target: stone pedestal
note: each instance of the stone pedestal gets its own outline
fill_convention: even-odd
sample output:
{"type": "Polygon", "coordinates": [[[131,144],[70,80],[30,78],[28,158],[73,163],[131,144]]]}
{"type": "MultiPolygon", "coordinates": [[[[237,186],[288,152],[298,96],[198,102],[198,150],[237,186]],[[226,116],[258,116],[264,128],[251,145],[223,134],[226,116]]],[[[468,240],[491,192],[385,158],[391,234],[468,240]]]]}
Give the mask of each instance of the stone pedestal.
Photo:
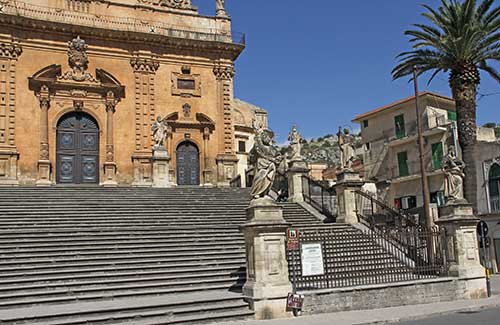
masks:
{"type": "Polygon", "coordinates": [[[165,148],[155,148],[153,152],[152,162],[153,164],[153,180],[152,185],[153,187],[164,188],[171,187],[172,185],[170,181],[169,165],[170,159],[168,152],[165,148]]]}
{"type": "Polygon", "coordinates": [[[236,175],[236,167],[238,160],[237,156],[232,154],[219,154],[216,159],[217,167],[217,186],[228,187],[230,186],[230,182],[236,175]]]}
{"type": "Polygon", "coordinates": [[[51,164],[49,160],[39,160],[38,163],[38,178],[36,182],[36,186],[51,186],[52,184],[50,177],[51,164]]]}
{"type": "Polygon", "coordinates": [[[249,301],[251,307],[255,312],[256,319],[270,319],[291,317],[291,313],[287,311],[287,304],[286,300],[288,293],[292,291],[292,287],[289,277],[285,248],[286,242],[286,231],[290,224],[286,223],[282,215],[282,208],[269,198],[254,199],[247,210],[247,222],[241,228],[245,236],[247,263],[247,281],[243,288],[243,293],[249,301]]]}
{"type": "Polygon", "coordinates": [[[485,278],[485,271],[480,262],[476,228],[479,220],[474,214],[472,205],[465,203],[451,203],[440,208],[441,216],[435,224],[446,229],[447,258],[449,267],[449,275],[458,277],[466,281],[466,287],[465,298],[478,298],[487,297],[486,283],[485,278]]]}
{"type": "Polygon", "coordinates": [[[19,155],[16,150],[8,151],[10,150],[2,150],[0,147],[0,186],[5,185],[20,185],[17,176],[17,164],[19,155]]]}
{"type": "Polygon", "coordinates": [[[340,172],[337,176],[337,182],[334,186],[337,195],[338,207],[338,215],[336,221],[339,223],[353,224],[358,223],[358,218],[356,210],[356,200],[355,191],[361,189],[364,183],[359,174],[360,173],[347,169],[340,172]]]}
{"type": "Polygon", "coordinates": [[[148,187],[152,186],[152,159],[151,152],[135,152],[132,157],[134,176],[134,180],[131,186],[144,187],[148,187]]]}
{"type": "Polygon", "coordinates": [[[303,176],[307,175],[309,171],[306,164],[304,160],[291,160],[288,171],[288,183],[289,201],[297,203],[304,202],[303,189],[303,182],[302,180],[303,176]]]}
{"type": "Polygon", "coordinates": [[[112,162],[105,162],[104,165],[104,177],[105,179],[101,186],[108,187],[115,187],[118,185],[115,179],[116,175],[116,163],[112,162]]]}

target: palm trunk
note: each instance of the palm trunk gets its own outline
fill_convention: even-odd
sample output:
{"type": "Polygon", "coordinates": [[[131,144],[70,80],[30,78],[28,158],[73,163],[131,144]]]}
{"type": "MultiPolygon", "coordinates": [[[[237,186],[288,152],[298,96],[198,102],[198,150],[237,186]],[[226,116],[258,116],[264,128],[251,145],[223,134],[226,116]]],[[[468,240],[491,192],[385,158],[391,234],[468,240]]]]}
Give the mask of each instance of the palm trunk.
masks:
{"type": "Polygon", "coordinates": [[[458,137],[462,153],[462,158],[465,163],[464,195],[466,200],[477,210],[477,182],[476,161],[478,157],[475,156],[476,136],[476,106],[477,84],[469,82],[457,82],[452,85],[453,96],[456,102],[458,137]]]}

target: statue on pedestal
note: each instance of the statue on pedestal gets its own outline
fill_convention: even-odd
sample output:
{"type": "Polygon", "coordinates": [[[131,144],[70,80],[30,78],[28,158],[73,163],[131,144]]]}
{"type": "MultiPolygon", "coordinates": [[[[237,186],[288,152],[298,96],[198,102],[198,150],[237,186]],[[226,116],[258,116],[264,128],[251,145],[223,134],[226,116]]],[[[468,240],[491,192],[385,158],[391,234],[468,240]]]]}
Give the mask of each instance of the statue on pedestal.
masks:
{"type": "Polygon", "coordinates": [[[227,17],[227,13],[225,7],[225,0],[216,0],[216,16],[219,17],[227,17]]]}
{"type": "Polygon", "coordinates": [[[464,171],[465,167],[465,163],[460,159],[456,156],[456,152],[454,147],[450,145],[447,155],[443,158],[442,165],[442,169],[445,174],[445,197],[447,202],[453,202],[464,201],[463,182],[465,176],[464,171]]]}
{"type": "Polygon", "coordinates": [[[343,132],[340,126],[337,135],[338,146],[340,150],[340,161],[342,169],[351,169],[355,154],[355,150],[353,142],[353,137],[349,134],[349,130],[344,128],[343,132]]]}
{"type": "Polygon", "coordinates": [[[274,145],[273,140],[274,134],[271,130],[265,129],[256,130],[255,143],[250,152],[250,164],[254,165],[255,175],[253,182],[251,194],[254,199],[267,197],[269,193],[276,176],[278,170],[283,173],[286,169],[286,161],[280,153],[279,149],[274,145]]]}
{"type": "Polygon", "coordinates": [[[166,147],[165,146],[165,142],[167,134],[168,128],[164,120],[162,120],[161,116],[157,116],[157,117],[156,121],[151,124],[152,128],[153,136],[153,138],[155,142],[154,149],[158,149],[166,147]]]}
{"type": "Polygon", "coordinates": [[[290,142],[290,146],[292,149],[291,161],[298,160],[302,160],[302,154],[301,156],[302,146],[302,141],[303,139],[301,134],[299,133],[296,125],[293,125],[292,129],[290,132],[288,136],[288,141],[290,142]]]}

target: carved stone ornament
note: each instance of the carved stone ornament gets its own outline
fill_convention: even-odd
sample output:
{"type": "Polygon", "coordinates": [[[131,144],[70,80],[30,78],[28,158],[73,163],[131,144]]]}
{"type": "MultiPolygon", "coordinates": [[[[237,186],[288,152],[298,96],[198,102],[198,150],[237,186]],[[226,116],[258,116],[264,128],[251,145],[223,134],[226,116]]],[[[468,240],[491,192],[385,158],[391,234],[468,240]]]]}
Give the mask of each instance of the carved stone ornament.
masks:
{"type": "Polygon", "coordinates": [[[216,13],[217,17],[227,17],[227,13],[225,7],[225,0],[216,0],[216,13]]]}
{"type": "Polygon", "coordinates": [[[132,58],[130,62],[135,72],[155,73],[158,70],[159,66],[159,62],[156,61],[151,59],[143,58],[132,58]]]}
{"type": "Polygon", "coordinates": [[[231,80],[234,76],[235,72],[233,67],[221,66],[216,66],[213,70],[214,73],[218,81],[219,80],[231,80]]]}
{"type": "Polygon", "coordinates": [[[83,82],[98,83],[98,82],[87,70],[89,61],[88,56],[86,52],[88,47],[84,40],[78,37],[67,43],[69,47],[68,52],[68,62],[71,69],[58,78],[64,80],[71,80],[79,82],[83,82]]]}
{"type": "Polygon", "coordinates": [[[183,114],[185,118],[190,118],[191,116],[191,106],[187,103],[183,105],[183,114]]]}
{"type": "Polygon", "coordinates": [[[13,59],[17,59],[21,54],[22,50],[21,46],[15,43],[0,43],[0,57],[5,57],[13,59]]]}
{"type": "Polygon", "coordinates": [[[465,163],[461,159],[456,156],[456,152],[454,147],[450,145],[447,155],[443,158],[442,165],[442,169],[445,175],[445,197],[448,202],[457,202],[464,201],[463,181],[465,177],[464,171],[465,167],[465,163]]]}
{"type": "Polygon", "coordinates": [[[354,141],[353,137],[349,134],[349,130],[345,129],[343,131],[339,126],[339,130],[337,136],[338,146],[340,150],[340,156],[341,168],[346,169],[351,169],[353,161],[355,157],[355,150],[353,142],[354,141]]]}
{"type": "Polygon", "coordinates": [[[154,148],[163,148],[165,145],[165,141],[167,137],[168,129],[167,122],[166,124],[166,119],[162,119],[161,116],[157,116],[157,119],[151,125],[152,127],[153,137],[155,144],[154,148]]]}
{"type": "Polygon", "coordinates": [[[302,160],[301,149],[303,139],[301,134],[299,133],[296,125],[294,125],[291,130],[288,136],[288,141],[290,142],[290,146],[292,149],[292,153],[291,160],[302,160]]]}
{"type": "Polygon", "coordinates": [[[137,0],[138,3],[146,4],[151,5],[155,5],[164,7],[168,7],[178,9],[192,9],[192,7],[191,0],[137,0]]]}

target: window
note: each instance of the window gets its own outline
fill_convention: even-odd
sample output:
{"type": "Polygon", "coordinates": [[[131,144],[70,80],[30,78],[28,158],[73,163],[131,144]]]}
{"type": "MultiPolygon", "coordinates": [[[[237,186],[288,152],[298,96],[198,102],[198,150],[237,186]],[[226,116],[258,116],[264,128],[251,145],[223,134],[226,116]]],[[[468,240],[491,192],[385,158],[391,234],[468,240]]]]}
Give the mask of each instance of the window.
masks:
{"type": "Polygon", "coordinates": [[[453,121],[457,121],[457,115],[456,111],[447,111],[447,114],[448,120],[453,121]]]}
{"type": "Polygon", "coordinates": [[[432,156],[433,166],[435,170],[440,169],[441,169],[442,165],[443,153],[443,146],[442,142],[440,142],[432,144],[432,156]]]}
{"type": "Polygon", "coordinates": [[[369,121],[368,120],[364,120],[363,123],[363,127],[366,128],[369,126],[369,121]]]}
{"type": "Polygon", "coordinates": [[[408,176],[409,175],[408,160],[407,153],[406,151],[404,152],[399,152],[397,155],[398,164],[399,176],[400,177],[408,176]]]}
{"type": "Polygon", "coordinates": [[[246,142],[244,141],[239,141],[238,144],[238,151],[243,153],[246,152],[246,142]]]}
{"type": "Polygon", "coordinates": [[[177,79],[177,87],[178,89],[189,90],[195,90],[195,80],[193,79],[177,79]]]}
{"type": "Polygon", "coordinates": [[[489,197],[491,209],[491,212],[500,212],[500,165],[494,164],[491,168],[489,175],[489,197]]]}
{"type": "Polygon", "coordinates": [[[412,209],[417,207],[417,203],[416,196],[404,196],[406,197],[396,198],[395,201],[395,206],[396,208],[405,210],[412,209]]]}
{"type": "Polygon", "coordinates": [[[402,113],[401,115],[395,116],[394,121],[395,119],[395,135],[397,139],[400,139],[406,136],[405,129],[405,123],[404,116],[402,113]]]}
{"type": "Polygon", "coordinates": [[[444,191],[438,191],[436,192],[431,193],[430,197],[431,203],[435,203],[439,207],[443,206],[445,203],[444,191]]]}
{"type": "Polygon", "coordinates": [[[365,146],[366,150],[370,150],[370,143],[368,142],[364,144],[366,145],[365,146]]]}

